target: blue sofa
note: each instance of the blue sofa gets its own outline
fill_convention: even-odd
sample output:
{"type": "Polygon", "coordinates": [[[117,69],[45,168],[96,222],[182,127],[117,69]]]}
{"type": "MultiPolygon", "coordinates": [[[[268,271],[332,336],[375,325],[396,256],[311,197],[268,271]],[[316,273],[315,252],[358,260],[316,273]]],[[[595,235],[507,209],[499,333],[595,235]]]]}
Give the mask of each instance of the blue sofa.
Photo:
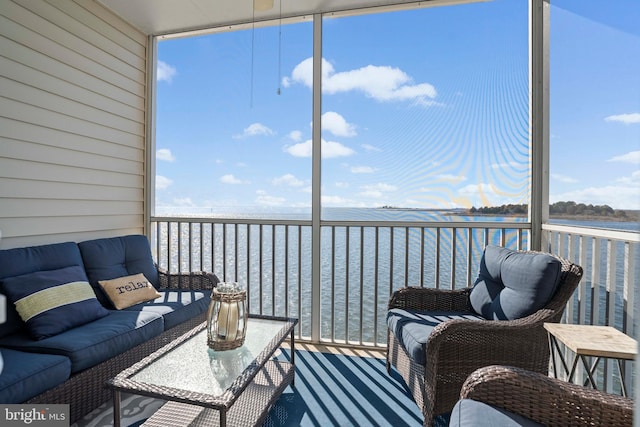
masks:
{"type": "Polygon", "coordinates": [[[0,292],[7,297],[7,321],[0,326],[0,350],[4,364],[0,379],[0,403],[69,403],[72,423],[110,398],[110,393],[104,386],[105,381],[204,320],[212,289],[219,281],[212,273],[167,274],[154,264],[147,238],[139,234],[119,237],[93,240],[76,243],[70,242],[5,250],[0,250],[0,292]],[[141,273],[153,286],[153,299],[118,310],[98,282],[135,275],[141,273]]]}

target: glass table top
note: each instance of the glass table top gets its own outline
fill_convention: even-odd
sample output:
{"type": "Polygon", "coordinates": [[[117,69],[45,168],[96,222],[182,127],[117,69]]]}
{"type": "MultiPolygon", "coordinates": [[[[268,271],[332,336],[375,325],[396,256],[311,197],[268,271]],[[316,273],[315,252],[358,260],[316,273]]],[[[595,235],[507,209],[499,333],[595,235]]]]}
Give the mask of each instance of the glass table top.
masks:
{"type": "MultiPolygon", "coordinates": [[[[236,349],[223,351],[214,351],[207,346],[207,330],[202,325],[202,330],[191,338],[172,349],[129,377],[131,380],[156,386],[163,386],[216,396],[221,395],[268,346],[283,329],[289,327],[290,323],[286,321],[249,317],[245,342],[243,346],[236,349]]],[[[276,351],[275,347],[268,351],[276,351]]]]}

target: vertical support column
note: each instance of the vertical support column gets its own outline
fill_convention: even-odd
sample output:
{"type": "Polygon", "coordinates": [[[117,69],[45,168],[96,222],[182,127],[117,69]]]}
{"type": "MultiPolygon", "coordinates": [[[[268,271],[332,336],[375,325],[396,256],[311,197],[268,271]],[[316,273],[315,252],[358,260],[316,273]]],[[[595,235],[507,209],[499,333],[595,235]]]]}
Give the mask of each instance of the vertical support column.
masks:
{"type": "Polygon", "coordinates": [[[311,342],[320,342],[320,320],[321,300],[320,296],[321,250],[321,118],[322,110],[321,106],[322,70],[322,14],[315,14],[313,22],[313,98],[312,117],[313,121],[312,136],[312,263],[311,323],[311,342]]]}
{"type": "Polygon", "coordinates": [[[151,227],[150,218],[155,215],[155,172],[156,168],[155,159],[155,147],[156,95],[156,79],[157,39],[152,36],[147,37],[146,68],[145,111],[145,154],[143,208],[143,233],[151,240],[151,234],[153,231],[151,227]]]}
{"type": "Polygon", "coordinates": [[[546,250],[547,243],[542,232],[542,224],[548,222],[549,206],[549,61],[549,25],[550,7],[549,0],[530,0],[530,14],[529,18],[530,36],[529,44],[530,58],[529,62],[530,72],[530,167],[531,173],[529,211],[529,221],[532,229],[529,241],[529,249],[538,250],[546,250]]]}

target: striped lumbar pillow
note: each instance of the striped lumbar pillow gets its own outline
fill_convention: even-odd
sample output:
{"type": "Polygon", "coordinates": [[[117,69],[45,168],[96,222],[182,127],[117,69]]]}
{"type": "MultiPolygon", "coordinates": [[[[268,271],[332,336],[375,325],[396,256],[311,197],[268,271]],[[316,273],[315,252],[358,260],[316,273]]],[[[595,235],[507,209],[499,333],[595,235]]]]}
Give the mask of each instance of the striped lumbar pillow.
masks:
{"type": "Polygon", "coordinates": [[[26,324],[28,332],[34,339],[40,340],[108,315],[108,311],[99,303],[82,267],[78,266],[71,266],[60,269],[36,272],[2,279],[0,283],[0,289],[15,306],[18,313],[26,324]]]}

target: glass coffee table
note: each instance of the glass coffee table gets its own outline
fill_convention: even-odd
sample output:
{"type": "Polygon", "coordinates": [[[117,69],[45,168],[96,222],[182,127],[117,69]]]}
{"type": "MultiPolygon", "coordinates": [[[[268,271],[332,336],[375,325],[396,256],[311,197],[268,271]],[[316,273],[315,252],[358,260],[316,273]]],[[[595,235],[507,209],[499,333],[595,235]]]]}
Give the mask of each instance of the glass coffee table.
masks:
{"type": "Polygon", "coordinates": [[[261,424],[273,404],[288,385],[294,382],[294,329],[298,319],[260,316],[249,316],[246,338],[243,346],[234,350],[214,351],[207,346],[206,322],[188,332],[119,374],[106,384],[113,390],[114,427],[120,427],[120,393],[125,392],[167,400],[166,404],[142,425],[150,427],[187,425],[192,426],[247,426],[261,424]],[[275,360],[273,356],[287,338],[290,337],[291,355],[290,362],[275,360]]]}

